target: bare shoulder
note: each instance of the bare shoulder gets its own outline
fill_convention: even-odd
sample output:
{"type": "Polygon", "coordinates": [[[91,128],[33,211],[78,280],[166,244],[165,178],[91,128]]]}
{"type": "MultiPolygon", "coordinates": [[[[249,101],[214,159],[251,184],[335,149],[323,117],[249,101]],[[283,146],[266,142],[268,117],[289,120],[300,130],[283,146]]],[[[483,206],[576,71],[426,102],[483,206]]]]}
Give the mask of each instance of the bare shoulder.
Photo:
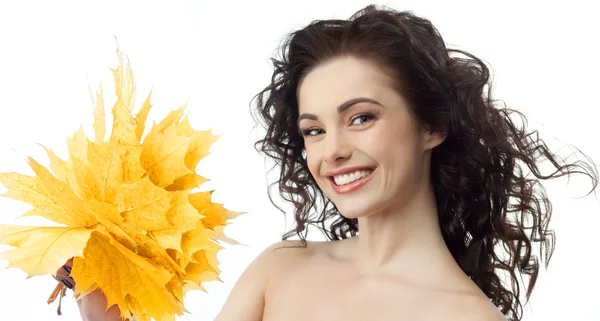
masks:
{"type": "Polygon", "coordinates": [[[311,242],[307,241],[306,244],[296,240],[287,240],[274,243],[263,250],[253,261],[250,265],[249,269],[253,266],[259,266],[260,268],[251,269],[262,275],[254,275],[254,277],[268,277],[290,265],[293,265],[299,261],[308,258],[316,253],[316,247],[315,242],[311,242]]]}
{"type": "Polygon", "coordinates": [[[295,240],[287,240],[275,243],[268,247],[261,255],[263,259],[270,267],[270,275],[276,274],[279,272],[286,272],[291,268],[295,269],[302,265],[321,252],[323,247],[322,242],[316,242],[306,241],[306,243],[295,240]]]}
{"type": "Polygon", "coordinates": [[[316,263],[313,259],[320,260],[328,258],[338,259],[349,256],[352,251],[356,239],[348,239],[333,241],[307,241],[303,242],[299,240],[288,240],[275,243],[268,247],[262,254],[274,263],[276,268],[284,268],[290,265],[290,263],[316,263]]]}
{"type": "Polygon", "coordinates": [[[258,321],[262,320],[265,298],[269,284],[273,277],[281,274],[282,270],[291,265],[297,264],[299,258],[306,255],[310,250],[310,246],[304,247],[301,242],[291,241],[282,241],[274,244],[268,247],[258,255],[246,269],[237,281],[216,320],[217,321],[232,321],[236,320],[258,321]]]}
{"type": "Polygon", "coordinates": [[[462,299],[455,306],[451,314],[451,317],[446,316],[443,320],[460,321],[507,321],[506,317],[501,312],[495,305],[486,298],[477,296],[479,297],[470,297],[462,299]]]}
{"type": "Polygon", "coordinates": [[[271,255],[284,256],[289,256],[304,255],[313,250],[315,242],[306,241],[306,246],[302,241],[298,240],[286,240],[277,242],[269,246],[264,252],[271,255]]]}

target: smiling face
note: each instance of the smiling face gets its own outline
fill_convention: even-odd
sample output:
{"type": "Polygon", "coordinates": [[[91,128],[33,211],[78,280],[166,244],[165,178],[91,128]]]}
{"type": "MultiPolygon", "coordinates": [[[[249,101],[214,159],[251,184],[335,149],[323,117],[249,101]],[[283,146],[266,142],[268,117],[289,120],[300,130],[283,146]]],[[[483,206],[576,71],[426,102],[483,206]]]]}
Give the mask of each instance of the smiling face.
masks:
{"type": "Polygon", "coordinates": [[[367,60],[348,56],[336,58],[320,65],[306,75],[298,90],[299,121],[298,125],[304,137],[308,167],[319,187],[345,217],[354,218],[402,206],[408,199],[428,181],[430,150],[439,144],[443,139],[424,130],[411,115],[407,103],[394,87],[391,78],[376,65],[367,60]]]}

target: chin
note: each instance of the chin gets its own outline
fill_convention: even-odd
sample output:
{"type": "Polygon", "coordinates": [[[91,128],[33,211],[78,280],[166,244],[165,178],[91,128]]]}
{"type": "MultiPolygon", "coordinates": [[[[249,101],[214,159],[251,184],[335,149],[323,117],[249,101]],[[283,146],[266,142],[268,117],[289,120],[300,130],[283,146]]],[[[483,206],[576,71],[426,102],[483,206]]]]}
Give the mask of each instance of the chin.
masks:
{"type": "Polygon", "coordinates": [[[361,202],[357,204],[354,202],[343,202],[346,204],[340,204],[336,206],[340,214],[344,217],[351,219],[356,219],[362,217],[366,217],[371,215],[376,212],[379,207],[377,204],[365,204],[365,202],[361,202]]]}
{"type": "Polygon", "coordinates": [[[398,197],[393,197],[393,194],[383,193],[376,191],[370,191],[364,194],[348,195],[333,195],[330,199],[335,205],[340,214],[341,215],[349,219],[354,219],[368,217],[386,211],[392,207],[394,207],[398,197]]]}
{"type": "Polygon", "coordinates": [[[377,206],[371,202],[365,200],[365,197],[361,197],[344,195],[340,195],[332,191],[326,191],[325,195],[331,202],[342,216],[351,219],[367,216],[371,213],[373,213],[373,211],[377,206]]]}

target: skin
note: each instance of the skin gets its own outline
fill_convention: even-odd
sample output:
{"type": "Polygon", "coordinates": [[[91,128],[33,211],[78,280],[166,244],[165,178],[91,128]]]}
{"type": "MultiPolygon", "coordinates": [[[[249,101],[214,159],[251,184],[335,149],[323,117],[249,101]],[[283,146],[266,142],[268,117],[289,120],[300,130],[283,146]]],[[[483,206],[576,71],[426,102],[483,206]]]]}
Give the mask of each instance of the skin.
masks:
{"type": "Polygon", "coordinates": [[[457,265],[443,240],[437,218],[436,203],[429,176],[431,150],[445,140],[443,135],[430,132],[411,116],[407,103],[393,87],[391,78],[377,65],[367,60],[347,56],[333,59],[318,66],[308,74],[298,88],[299,126],[304,135],[308,167],[318,185],[344,216],[359,219],[360,236],[333,242],[310,242],[305,249],[297,241],[287,241],[270,246],[251,264],[238,281],[216,321],[248,320],[257,321],[343,320],[347,321],[372,320],[436,320],[477,320],[498,321],[506,320],[499,311],[457,265]],[[328,172],[354,166],[375,168],[372,177],[361,189],[346,194],[338,194],[332,187],[328,172]],[[375,102],[359,102],[341,110],[338,106],[354,98],[367,98],[375,102]]]}

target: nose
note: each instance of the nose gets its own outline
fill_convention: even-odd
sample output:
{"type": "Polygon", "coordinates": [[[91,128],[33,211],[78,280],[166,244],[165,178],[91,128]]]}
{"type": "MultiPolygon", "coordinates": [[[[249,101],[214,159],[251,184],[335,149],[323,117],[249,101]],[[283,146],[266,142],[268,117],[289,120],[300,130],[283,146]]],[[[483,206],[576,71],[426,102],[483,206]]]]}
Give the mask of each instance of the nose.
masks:
{"type": "Polygon", "coordinates": [[[348,159],[352,154],[352,150],[350,146],[342,133],[331,132],[331,130],[325,138],[326,142],[324,145],[324,149],[323,153],[325,162],[330,164],[334,164],[341,161],[348,159]]]}

